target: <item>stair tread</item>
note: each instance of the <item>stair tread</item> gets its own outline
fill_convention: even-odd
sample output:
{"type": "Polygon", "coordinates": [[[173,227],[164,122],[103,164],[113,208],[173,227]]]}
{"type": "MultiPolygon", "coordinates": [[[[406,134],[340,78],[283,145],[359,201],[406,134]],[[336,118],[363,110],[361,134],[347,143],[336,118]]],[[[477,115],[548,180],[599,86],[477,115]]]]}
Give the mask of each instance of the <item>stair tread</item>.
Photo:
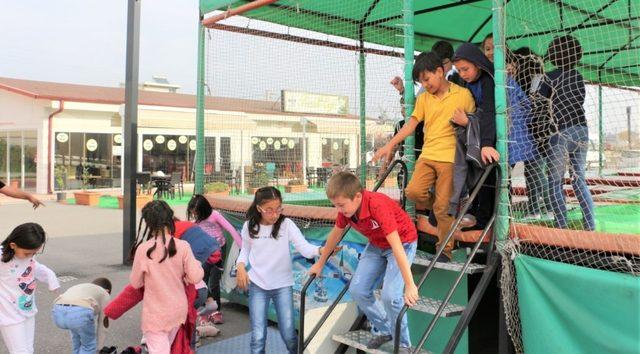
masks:
{"type": "MultiPolygon", "coordinates": [[[[460,272],[462,270],[464,263],[454,261],[446,263],[440,262],[436,262],[434,268],[440,269],[460,272]]],[[[428,253],[421,251],[417,251],[417,252],[412,263],[423,266],[429,266],[433,259],[428,257],[428,253]]],[[[485,269],[485,265],[473,263],[470,263],[465,273],[470,274],[481,273],[485,269]]]]}
{"type": "MultiPolygon", "coordinates": [[[[442,302],[441,300],[420,296],[415,306],[411,307],[411,310],[430,314],[435,315],[442,302]]],[[[464,310],[466,306],[459,305],[452,303],[448,303],[439,317],[451,317],[460,315],[464,310]]],[[[375,295],[379,298],[381,290],[377,289],[379,290],[374,291],[375,295]]]]}
{"type": "MultiPolygon", "coordinates": [[[[384,344],[379,348],[375,349],[370,349],[366,347],[366,343],[373,338],[373,334],[368,331],[362,330],[358,330],[340,334],[334,334],[332,337],[333,340],[338,342],[363,351],[368,353],[377,354],[384,354],[393,353],[393,341],[390,341],[384,344]]],[[[423,349],[418,352],[421,354],[431,354],[433,353],[423,349]]]]}

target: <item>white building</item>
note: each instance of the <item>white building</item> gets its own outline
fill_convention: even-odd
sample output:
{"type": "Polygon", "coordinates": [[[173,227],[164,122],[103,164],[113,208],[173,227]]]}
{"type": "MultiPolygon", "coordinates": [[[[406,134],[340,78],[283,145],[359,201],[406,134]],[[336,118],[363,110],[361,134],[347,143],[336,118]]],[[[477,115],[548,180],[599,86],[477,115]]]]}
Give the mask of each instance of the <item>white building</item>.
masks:
{"type": "MultiPolygon", "coordinates": [[[[121,184],[122,159],[130,153],[122,150],[122,117],[124,98],[124,88],[103,87],[0,78],[0,179],[38,193],[48,193],[64,189],[77,189],[81,187],[83,169],[91,175],[89,188],[118,188],[121,184]]],[[[283,112],[279,101],[273,102],[213,97],[206,97],[205,145],[206,149],[205,177],[222,179],[236,171],[258,164],[268,164],[279,178],[302,178],[304,167],[328,167],[336,164],[355,168],[358,164],[360,131],[358,117],[347,115],[312,114],[283,112]]],[[[145,171],[182,172],[186,180],[190,180],[195,147],[195,96],[175,93],[176,87],[167,83],[163,93],[162,86],[146,82],[139,94],[138,135],[138,170],[145,171]]],[[[389,124],[379,125],[373,120],[368,120],[367,134],[372,136],[390,132],[389,124]]]]}

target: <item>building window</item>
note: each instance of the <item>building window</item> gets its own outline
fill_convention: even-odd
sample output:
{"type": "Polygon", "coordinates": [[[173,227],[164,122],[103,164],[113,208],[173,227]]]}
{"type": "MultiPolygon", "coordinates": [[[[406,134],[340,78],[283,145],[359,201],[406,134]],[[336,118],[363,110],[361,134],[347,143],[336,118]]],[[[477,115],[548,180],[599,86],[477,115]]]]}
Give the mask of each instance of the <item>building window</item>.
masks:
{"type": "Polygon", "coordinates": [[[56,132],[54,139],[55,143],[54,152],[54,186],[55,190],[76,189],[114,188],[120,186],[121,146],[121,134],[56,132]]]}
{"type": "Polygon", "coordinates": [[[253,155],[252,156],[254,165],[261,164],[265,166],[267,172],[271,177],[294,178],[302,178],[303,151],[301,138],[279,137],[251,137],[253,155]]]}
{"type": "Polygon", "coordinates": [[[349,164],[349,149],[352,142],[347,138],[321,138],[322,150],[322,167],[330,167],[334,165],[338,165],[345,166],[349,164]]]}

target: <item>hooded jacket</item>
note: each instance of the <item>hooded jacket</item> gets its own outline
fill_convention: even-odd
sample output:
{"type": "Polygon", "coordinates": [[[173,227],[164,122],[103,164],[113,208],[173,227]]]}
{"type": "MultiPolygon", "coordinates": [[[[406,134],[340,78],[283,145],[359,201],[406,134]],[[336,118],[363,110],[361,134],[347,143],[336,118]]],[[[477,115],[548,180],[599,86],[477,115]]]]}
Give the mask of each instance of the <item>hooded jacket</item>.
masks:
{"type": "Polygon", "coordinates": [[[466,87],[472,92],[478,111],[476,115],[479,121],[481,138],[480,141],[482,147],[494,147],[496,143],[495,100],[494,92],[495,88],[494,77],[494,66],[478,47],[469,43],[464,43],[459,46],[454,55],[454,62],[461,59],[471,62],[480,68],[481,72],[480,77],[475,81],[466,84],[466,87]]]}

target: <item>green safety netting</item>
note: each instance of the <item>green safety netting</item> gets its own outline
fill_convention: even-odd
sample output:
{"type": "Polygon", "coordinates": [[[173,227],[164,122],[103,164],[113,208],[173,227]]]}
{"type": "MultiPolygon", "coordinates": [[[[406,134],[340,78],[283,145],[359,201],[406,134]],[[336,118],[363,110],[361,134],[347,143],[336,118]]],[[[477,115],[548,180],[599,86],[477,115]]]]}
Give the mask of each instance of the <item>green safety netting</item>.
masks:
{"type": "MultiPolygon", "coordinates": [[[[507,0],[505,8],[506,37],[508,46],[515,48],[526,45],[540,55],[546,53],[546,47],[553,37],[562,34],[571,34],[581,41],[585,54],[580,64],[582,74],[588,81],[629,86],[640,85],[640,68],[637,64],[640,53],[640,7],[635,0],[611,0],[599,2],[585,2],[578,0],[507,0]],[[606,43],[593,39],[606,32],[606,43]],[[531,17],[545,20],[528,21],[531,17]]],[[[346,7],[343,0],[319,0],[315,1],[282,0],[241,15],[259,20],[268,13],[268,22],[379,44],[395,47],[402,47],[402,36],[380,35],[391,32],[402,33],[402,2],[397,0],[352,0],[346,7]]],[[[473,1],[432,0],[428,1],[414,1],[415,50],[420,51],[429,50],[435,41],[443,39],[456,43],[465,42],[480,42],[492,29],[492,0],[473,1]]],[[[246,4],[252,1],[214,0],[200,0],[200,7],[203,15],[215,10],[225,10],[246,4]]]]}

